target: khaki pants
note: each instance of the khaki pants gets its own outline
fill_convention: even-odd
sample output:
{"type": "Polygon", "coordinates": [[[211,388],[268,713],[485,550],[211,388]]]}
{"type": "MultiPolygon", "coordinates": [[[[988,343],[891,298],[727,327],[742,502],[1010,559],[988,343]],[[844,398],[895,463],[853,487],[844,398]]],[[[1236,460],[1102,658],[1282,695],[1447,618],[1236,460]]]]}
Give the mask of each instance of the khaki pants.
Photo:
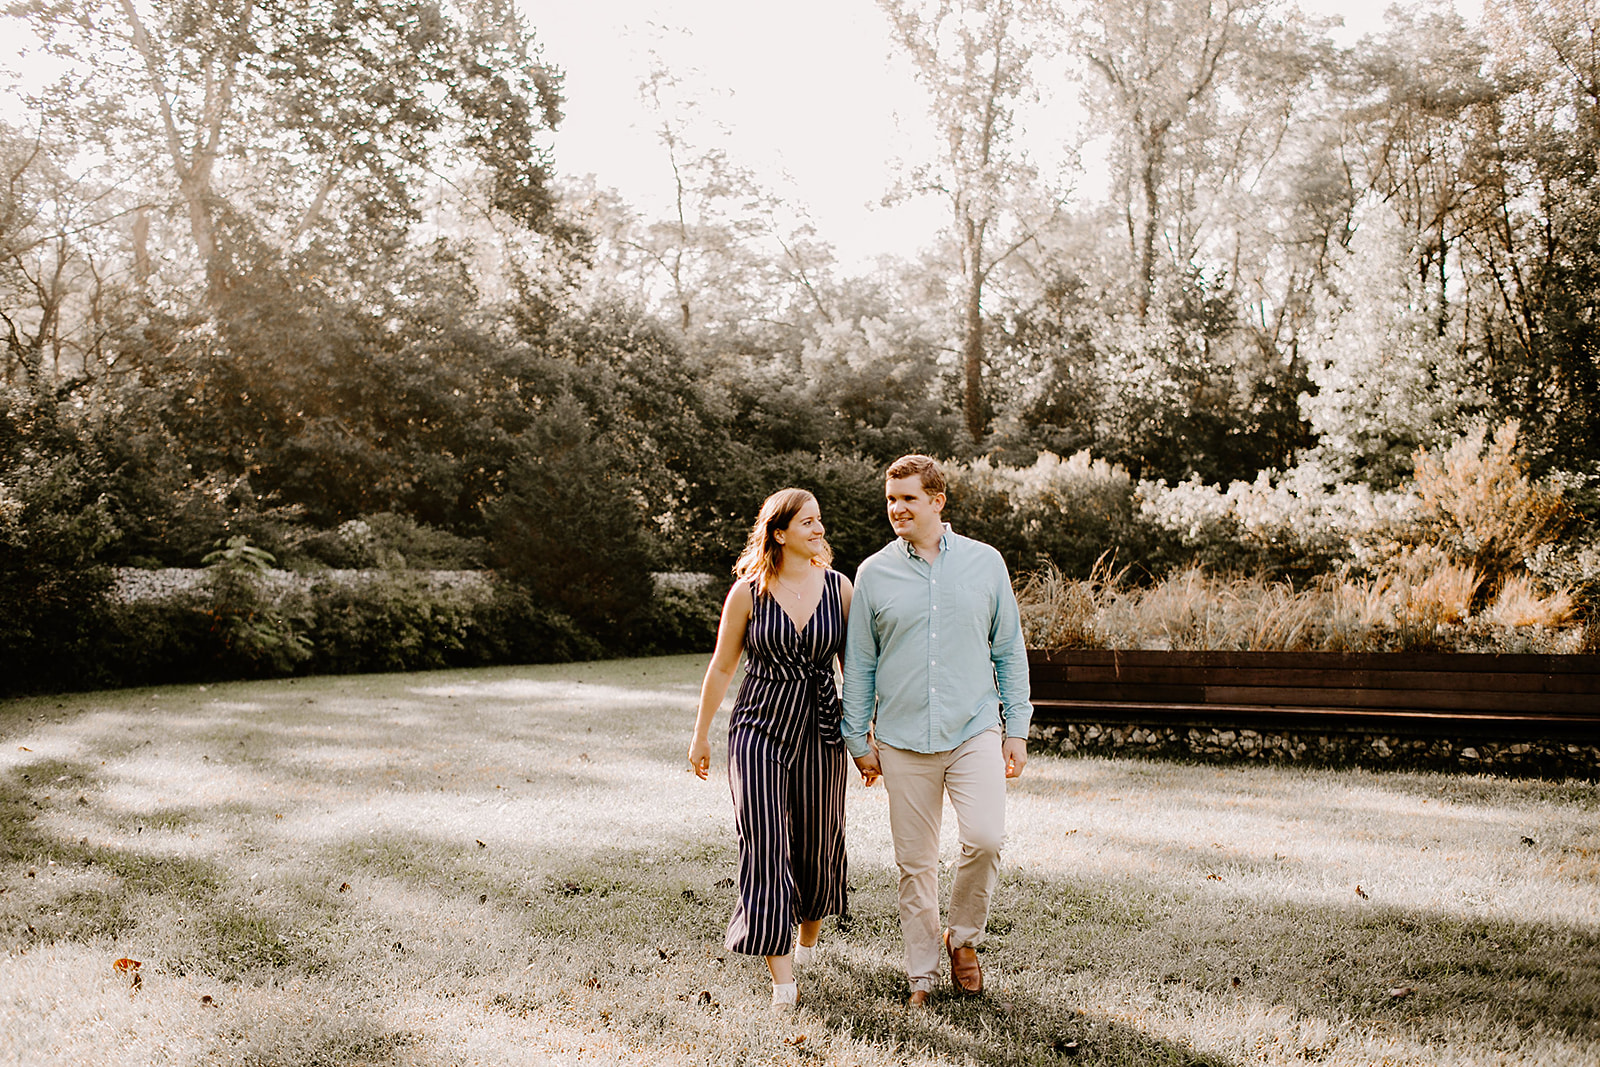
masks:
{"type": "Polygon", "coordinates": [[[921,753],[879,744],[880,765],[889,800],[891,830],[899,873],[899,914],[905,949],[906,968],[912,990],[930,990],[939,976],[942,947],[938,882],[938,852],[944,793],[948,793],[956,815],[960,854],[954,873],[948,924],[953,947],[975,947],[981,942],[998,871],[1003,834],[1006,785],[999,726],[973,737],[952,751],[921,753]]]}

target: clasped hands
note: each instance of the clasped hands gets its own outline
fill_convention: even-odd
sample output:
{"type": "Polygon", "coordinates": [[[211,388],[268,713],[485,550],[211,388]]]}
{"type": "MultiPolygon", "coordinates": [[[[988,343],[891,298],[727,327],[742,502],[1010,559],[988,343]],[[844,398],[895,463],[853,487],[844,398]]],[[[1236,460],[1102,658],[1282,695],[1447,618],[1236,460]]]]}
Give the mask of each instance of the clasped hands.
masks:
{"type": "MultiPolygon", "coordinates": [[[[1020,777],[1027,762],[1026,741],[1023,737],[1006,738],[1002,744],[1002,753],[1005,764],[1005,775],[1008,779],[1020,777]]],[[[862,776],[864,787],[872,787],[882,775],[878,752],[878,745],[875,738],[868,737],[870,749],[868,753],[853,759],[862,776]]]]}

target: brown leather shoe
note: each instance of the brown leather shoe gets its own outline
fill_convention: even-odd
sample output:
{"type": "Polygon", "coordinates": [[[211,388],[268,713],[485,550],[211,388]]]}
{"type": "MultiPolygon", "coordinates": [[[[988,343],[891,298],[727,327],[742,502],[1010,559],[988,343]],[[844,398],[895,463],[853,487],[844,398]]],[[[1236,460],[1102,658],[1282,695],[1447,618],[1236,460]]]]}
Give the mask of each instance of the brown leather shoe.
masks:
{"type": "Polygon", "coordinates": [[[958,992],[970,995],[981,993],[983,988],[982,972],[975,948],[969,947],[952,948],[950,942],[950,932],[947,928],[943,933],[943,940],[950,958],[953,984],[958,992]]]}
{"type": "Polygon", "coordinates": [[[928,995],[928,991],[924,990],[915,990],[910,993],[907,1003],[908,1008],[916,1009],[925,1008],[928,995]]]}

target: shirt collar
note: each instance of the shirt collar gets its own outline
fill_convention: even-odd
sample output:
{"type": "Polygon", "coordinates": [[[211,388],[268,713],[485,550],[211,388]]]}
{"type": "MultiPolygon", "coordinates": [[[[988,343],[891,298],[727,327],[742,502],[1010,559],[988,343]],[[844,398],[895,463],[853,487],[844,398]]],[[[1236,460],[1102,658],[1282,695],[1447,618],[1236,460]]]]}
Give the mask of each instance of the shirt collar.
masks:
{"type": "MultiPolygon", "coordinates": [[[[912,544],[908,539],[898,538],[896,542],[904,558],[922,558],[916,553],[912,544]]],[[[939,546],[941,555],[949,548],[952,531],[950,523],[946,522],[942,524],[943,532],[940,539],[939,546]]]]}

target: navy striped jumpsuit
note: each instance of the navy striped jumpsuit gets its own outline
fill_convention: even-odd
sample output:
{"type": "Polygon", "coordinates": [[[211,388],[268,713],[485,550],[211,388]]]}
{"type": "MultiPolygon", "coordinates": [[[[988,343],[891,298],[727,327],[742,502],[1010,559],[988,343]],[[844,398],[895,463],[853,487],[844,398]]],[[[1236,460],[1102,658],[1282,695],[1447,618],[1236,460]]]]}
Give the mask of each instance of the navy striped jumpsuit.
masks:
{"type": "Polygon", "coordinates": [[[731,715],[729,731],[729,774],[739,841],[738,901],[727,930],[726,945],[730,951],[762,956],[785,955],[792,951],[794,925],[845,911],[846,871],[844,812],[847,760],[840,731],[841,703],[834,683],[833,664],[845,641],[839,572],[828,570],[819,606],[800,632],[771,593],[760,593],[751,582],[754,602],[744,638],[745,672],[731,715]]]}

